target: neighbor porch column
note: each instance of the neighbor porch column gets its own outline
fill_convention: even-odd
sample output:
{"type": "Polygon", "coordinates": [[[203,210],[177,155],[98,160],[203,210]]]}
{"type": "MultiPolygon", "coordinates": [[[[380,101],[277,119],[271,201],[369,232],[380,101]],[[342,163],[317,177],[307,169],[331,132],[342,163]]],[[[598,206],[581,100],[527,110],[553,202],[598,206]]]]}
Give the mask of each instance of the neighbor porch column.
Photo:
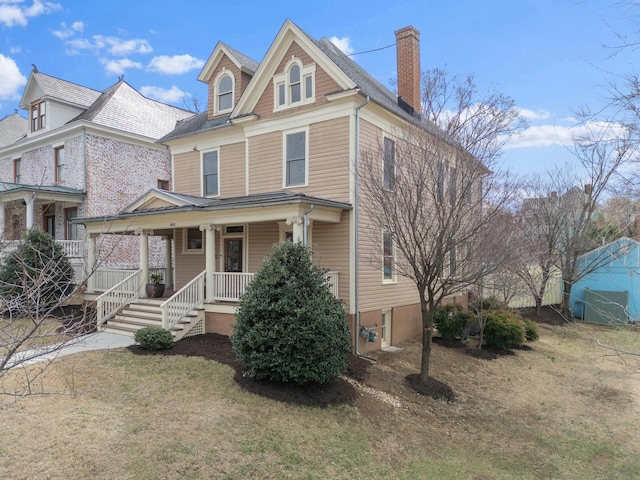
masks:
{"type": "Polygon", "coordinates": [[[96,256],[96,234],[89,234],[88,238],[87,255],[85,268],[87,273],[85,273],[87,280],[87,293],[94,293],[96,288],[96,277],[97,273],[96,256]]]}
{"type": "Polygon", "coordinates": [[[173,279],[172,256],[172,236],[167,236],[163,239],[165,239],[165,284],[167,289],[173,289],[173,279]]]}
{"type": "Polygon", "coordinates": [[[30,196],[25,198],[26,210],[26,229],[31,230],[34,225],[34,208],[35,200],[34,196],[30,196]]]}
{"type": "Polygon", "coordinates": [[[200,231],[205,232],[205,267],[206,271],[205,276],[205,301],[209,303],[213,302],[215,293],[214,284],[215,260],[215,225],[210,224],[200,226],[200,231]]]}
{"type": "Polygon", "coordinates": [[[149,273],[149,262],[148,255],[149,249],[148,236],[154,232],[148,230],[140,229],[135,231],[140,237],[140,259],[139,263],[141,271],[142,284],[140,287],[140,298],[147,298],[145,285],[148,281],[149,273]]]}
{"type": "Polygon", "coordinates": [[[303,223],[304,221],[303,217],[291,217],[286,219],[286,223],[293,226],[293,241],[299,243],[303,242],[304,236],[304,227],[303,223]]]}

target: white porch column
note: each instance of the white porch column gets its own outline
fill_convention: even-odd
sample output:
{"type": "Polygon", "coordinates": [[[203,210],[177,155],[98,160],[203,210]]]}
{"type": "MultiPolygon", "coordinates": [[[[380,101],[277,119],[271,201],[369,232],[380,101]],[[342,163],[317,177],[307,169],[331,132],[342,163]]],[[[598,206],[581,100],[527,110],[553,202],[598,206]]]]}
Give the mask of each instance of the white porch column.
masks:
{"type": "Polygon", "coordinates": [[[303,242],[304,234],[304,218],[299,216],[297,217],[290,217],[286,219],[286,223],[293,226],[293,242],[303,242]]]}
{"type": "Polygon", "coordinates": [[[169,236],[164,237],[165,241],[165,284],[167,289],[173,289],[173,278],[172,255],[172,238],[173,237],[169,236]]]}
{"type": "Polygon", "coordinates": [[[34,196],[30,196],[25,198],[26,210],[26,229],[31,230],[34,225],[34,206],[35,200],[34,196]]]}
{"type": "Polygon", "coordinates": [[[0,203],[0,239],[4,237],[5,231],[5,203],[0,203]]]}
{"type": "Polygon", "coordinates": [[[209,303],[213,302],[215,293],[214,284],[215,260],[215,226],[211,224],[206,224],[199,227],[201,231],[205,232],[205,269],[206,267],[205,282],[206,287],[205,296],[205,301],[209,303]]]}
{"type": "Polygon", "coordinates": [[[96,273],[97,269],[96,258],[96,234],[89,234],[88,237],[87,255],[85,269],[86,269],[87,287],[87,293],[94,293],[96,285],[96,273]]]}
{"type": "Polygon", "coordinates": [[[148,236],[153,234],[152,231],[141,229],[139,229],[134,232],[140,236],[140,259],[139,264],[142,271],[142,282],[140,294],[140,298],[147,298],[145,285],[148,281],[149,273],[149,267],[148,250],[149,252],[148,236]]]}

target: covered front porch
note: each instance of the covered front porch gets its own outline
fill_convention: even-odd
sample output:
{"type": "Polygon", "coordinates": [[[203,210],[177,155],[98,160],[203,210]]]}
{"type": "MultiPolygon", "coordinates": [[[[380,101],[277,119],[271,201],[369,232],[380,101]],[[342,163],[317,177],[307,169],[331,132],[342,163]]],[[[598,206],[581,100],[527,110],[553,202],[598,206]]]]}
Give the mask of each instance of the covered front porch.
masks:
{"type": "Polygon", "coordinates": [[[201,326],[195,329],[201,333],[217,329],[213,326],[224,315],[229,325],[238,301],[261,264],[264,257],[270,253],[273,244],[283,241],[296,241],[314,244],[315,260],[329,271],[328,276],[334,295],[348,302],[348,278],[344,281],[339,277],[349,274],[348,239],[350,205],[286,192],[228,199],[208,199],[152,190],[117,216],[79,219],[86,227],[89,235],[88,264],[94,266],[96,242],[101,235],[137,235],[139,239],[139,268],[135,270],[96,270],[87,280],[86,300],[95,301],[99,327],[120,320],[126,307],[147,297],[146,286],[152,273],[157,273],[162,277],[168,292],[163,299],[153,300],[158,326],[174,331],[190,317],[198,317],[201,326]],[[149,265],[149,238],[160,235],[166,242],[165,266],[149,265]]]}

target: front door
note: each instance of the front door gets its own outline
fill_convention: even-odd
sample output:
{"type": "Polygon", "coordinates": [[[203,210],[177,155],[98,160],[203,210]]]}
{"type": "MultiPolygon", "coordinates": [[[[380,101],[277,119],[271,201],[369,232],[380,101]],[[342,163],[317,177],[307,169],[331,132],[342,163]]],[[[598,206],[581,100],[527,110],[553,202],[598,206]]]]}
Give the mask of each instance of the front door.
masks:
{"type": "Polygon", "coordinates": [[[391,346],[391,310],[386,310],[382,312],[381,325],[381,348],[385,348],[391,346]]]}
{"type": "Polygon", "coordinates": [[[243,247],[242,249],[243,239],[239,238],[229,238],[225,240],[225,272],[243,272],[243,247]]]}
{"type": "Polygon", "coordinates": [[[48,233],[55,239],[55,225],[56,221],[55,214],[55,204],[51,204],[43,208],[43,230],[48,233]]]}

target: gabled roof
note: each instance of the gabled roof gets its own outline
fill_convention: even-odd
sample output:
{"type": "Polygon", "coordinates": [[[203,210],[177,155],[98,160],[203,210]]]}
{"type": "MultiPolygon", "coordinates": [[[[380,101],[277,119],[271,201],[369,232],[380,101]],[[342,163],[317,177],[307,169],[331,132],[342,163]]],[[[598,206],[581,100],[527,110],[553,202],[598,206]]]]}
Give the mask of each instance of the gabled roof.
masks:
{"type": "Polygon", "coordinates": [[[24,109],[29,109],[31,95],[34,88],[39,87],[43,93],[37,97],[42,98],[53,99],[65,103],[87,108],[100,96],[101,92],[70,82],[38,72],[32,72],[26,86],[19,106],[24,109]]]}
{"type": "Polygon", "coordinates": [[[161,137],[174,129],[179,120],[194,116],[192,112],[155,101],[145,97],[123,80],[120,81],[107,89],[93,102],[89,108],[68,123],[80,120],[86,120],[96,124],[121,130],[156,139],[161,137]]]}
{"type": "Polygon", "coordinates": [[[181,194],[164,190],[152,188],[122,210],[123,214],[140,211],[162,210],[188,206],[203,206],[208,204],[210,199],[194,196],[181,194]],[[150,208],[148,207],[155,204],[164,206],[150,208]]]}
{"type": "Polygon", "coordinates": [[[27,135],[28,129],[28,120],[17,113],[13,113],[0,120],[0,148],[14,143],[27,135]]]}
{"type": "Polygon", "coordinates": [[[197,78],[200,81],[207,83],[221,58],[225,55],[242,71],[251,75],[253,75],[259,66],[259,62],[256,61],[229,46],[224,43],[219,41],[214,48],[207,61],[197,78]]]}

